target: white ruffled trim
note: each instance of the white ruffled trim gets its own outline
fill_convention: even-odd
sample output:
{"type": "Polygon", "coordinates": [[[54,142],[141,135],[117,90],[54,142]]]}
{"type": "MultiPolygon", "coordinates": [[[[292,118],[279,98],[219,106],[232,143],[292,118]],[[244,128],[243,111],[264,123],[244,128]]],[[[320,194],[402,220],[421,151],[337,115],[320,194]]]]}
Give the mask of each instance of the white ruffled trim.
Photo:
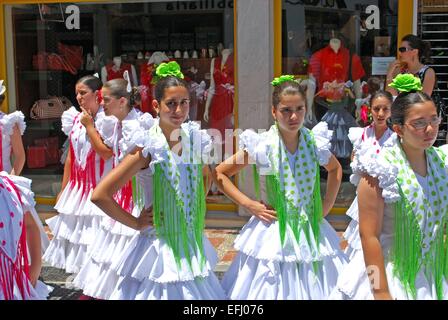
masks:
{"type": "Polygon", "coordinates": [[[250,158],[255,161],[260,171],[260,175],[267,175],[272,174],[273,167],[269,159],[269,155],[271,150],[271,145],[270,145],[272,137],[269,135],[269,131],[266,131],[258,135],[253,129],[247,129],[240,135],[239,140],[239,148],[247,152],[250,158]]]}
{"type": "MultiPolygon", "coordinates": [[[[382,195],[386,203],[392,203],[398,201],[400,198],[396,181],[398,173],[398,168],[389,163],[384,157],[384,152],[388,148],[383,148],[379,155],[373,159],[370,153],[366,153],[360,156],[358,162],[355,173],[359,175],[366,174],[378,179],[379,183],[379,186],[382,190],[382,195]]],[[[357,181],[351,181],[352,183],[357,181]]]]}
{"type": "Polygon", "coordinates": [[[256,159],[255,153],[255,149],[258,144],[259,144],[260,140],[260,136],[255,131],[251,129],[246,129],[239,137],[239,149],[246,151],[251,158],[256,159]]]}
{"type": "Polygon", "coordinates": [[[144,114],[139,114],[139,116],[138,120],[140,124],[140,126],[146,130],[150,129],[153,125],[158,124],[158,119],[153,118],[150,113],[142,113],[144,114]]]}
{"type": "Polygon", "coordinates": [[[146,280],[161,283],[172,283],[182,281],[191,281],[198,277],[205,278],[211,274],[218,260],[217,254],[210,242],[204,234],[203,240],[205,259],[205,265],[201,268],[200,257],[190,249],[192,256],[190,265],[185,257],[180,257],[180,266],[177,265],[172,250],[162,238],[157,238],[154,229],[149,229],[133,236],[125,250],[123,250],[120,256],[116,256],[110,268],[118,274],[122,276],[129,276],[134,279],[142,282],[146,280]]]}
{"type": "Polygon", "coordinates": [[[353,145],[354,149],[355,148],[361,143],[363,131],[365,130],[365,128],[355,127],[350,127],[349,130],[348,137],[353,145]]]}
{"type": "Polygon", "coordinates": [[[115,116],[111,115],[112,116],[97,117],[99,118],[95,121],[95,125],[103,141],[108,147],[113,148],[114,146],[118,128],[117,128],[119,121],[115,116]]]}
{"type": "Polygon", "coordinates": [[[122,138],[119,142],[119,146],[121,151],[120,160],[129,153],[137,147],[137,141],[142,139],[141,136],[142,131],[144,132],[148,130],[153,126],[159,122],[147,113],[143,113],[145,114],[139,115],[138,119],[124,120],[122,123],[122,138]]]}
{"type": "Polygon", "coordinates": [[[67,110],[62,114],[61,119],[62,127],[62,131],[67,135],[69,135],[74,125],[74,122],[76,117],[80,112],[73,106],[67,110]]]}
{"type": "Polygon", "coordinates": [[[249,221],[243,228],[238,236],[235,240],[234,246],[236,250],[240,251],[247,255],[260,260],[267,260],[287,262],[301,262],[310,263],[314,261],[320,261],[329,256],[344,256],[339,247],[339,238],[334,230],[324,218],[320,226],[320,243],[315,243],[313,234],[310,234],[310,243],[308,243],[307,238],[303,229],[301,232],[299,241],[296,240],[292,230],[288,225],[285,237],[285,243],[281,245],[278,222],[276,221],[270,224],[266,224],[254,216],[249,221]]]}
{"type": "Polygon", "coordinates": [[[320,165],[323,166],[327,165],[332,155],[331,150],[330,152],[331,146],[331,142],[333,131],[328,129],[328,124],[325,122],[320,122],[311,130],[314,136],[316,143],[317,151],[317,155],[320,165]]]}
{"type": "Polygon", "coordinates": [[[16,111],[9,114],[4,115],[0,120],[0,122],[2,125],[4,134],[11,136],[13,133],[14,126],[17,124],[19,128],[20,133],[22,136],[26,128],[26,124],[24,120],[25,119],[24,114],[20,111],[16,111]]]}
{"type": "MultiPolygon", "coordinates": [[[[143,148],[142,153],[144,157],[151,155],[151,161],[149,165],[151,172],[154,172],[154,166],[158,163],[165,161],[164,155],[166,151],[165,148],[167,143],[165,138],[162,134],[156,137],[148,130],[135,132],[133,140],[136,146],[143,148]]],[[[191,121],[182,125],[182,129],[189,136],[193,135],[193,139],[200,139],[201,150],[193,150],[196,157],[201,157],[206,162],[208,161],[205,158],[209,153],[212,148],[212,141],[210,135],[207,134],[206,130],[200,130],[200,127],[198,123],[191,121]]],[[[197,143],[193,143],[193,147],[197,145],[197,143]]]]}
{"type": "MultiPolygon", "coordinates": [[[[373,167],[377,163],[375,159],[376,159],[381,155],[377,153],[377,148],[372,148],[371,144],[366,144],[360,143],[354,149],[354,156],[353,160],[350,165],[353,173],[350,177],[350,181],[353,185],[358,186],[361,176],[360,174],[366,173],[366,171],[375,171],[373,167]],[[372,165],[369,166],[368,162],[372,162],[372,165]]],[[[391,147],[395,145],[398,141],[396,133],[394,133],[382,144],[381,149],[391,147]]]]}

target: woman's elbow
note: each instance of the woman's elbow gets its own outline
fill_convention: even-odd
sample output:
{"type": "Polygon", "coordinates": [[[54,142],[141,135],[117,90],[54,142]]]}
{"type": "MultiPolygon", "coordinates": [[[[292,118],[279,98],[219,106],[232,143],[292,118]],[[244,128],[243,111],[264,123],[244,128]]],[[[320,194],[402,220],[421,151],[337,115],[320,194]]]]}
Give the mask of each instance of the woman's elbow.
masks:
{"type": "Polygon", "coordinates": [[[107,150],[109,151],[105,151],[100,153],[100,157],[105,161],[109,160],[113,155],[113,151],[111,150],[107,150]]]}
{"type": "Polygon", "coordinates": [[[95,188],[92,194],[91,198],[91,202],[95,204],[96,205],[98,205],[102,203],[106,197],[102,192],[101,189],[95,188]]]}

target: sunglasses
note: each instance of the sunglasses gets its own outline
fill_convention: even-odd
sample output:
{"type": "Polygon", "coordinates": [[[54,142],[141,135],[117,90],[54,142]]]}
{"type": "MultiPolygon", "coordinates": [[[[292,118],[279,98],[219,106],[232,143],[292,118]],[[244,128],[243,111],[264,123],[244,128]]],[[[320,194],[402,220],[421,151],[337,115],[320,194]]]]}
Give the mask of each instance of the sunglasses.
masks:
{"type": "Polygon", "coordinates": [[[399,47],[398,50],[399,52],[403,53],[405,52],[414,50],[413,48],[403,47],[399,47]]]}

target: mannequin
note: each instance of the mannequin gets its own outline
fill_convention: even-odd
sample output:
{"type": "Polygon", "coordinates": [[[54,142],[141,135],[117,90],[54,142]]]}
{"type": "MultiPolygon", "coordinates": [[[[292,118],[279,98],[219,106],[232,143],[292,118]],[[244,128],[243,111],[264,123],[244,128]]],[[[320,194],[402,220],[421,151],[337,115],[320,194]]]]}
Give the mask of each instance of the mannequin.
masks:
{"type": "MultiPolygon", "coordinates": [[[[205,121],[209,123],[209,128],[219,130],[222,145],[220,159],[225,160],[229,155],[225,154],[225,143],[226,141],[225,130],[233,128],[234,87],[234,55],[232,47],[221,50],[221,56],[212,59],[210,72],[211,76],[210,86],[208,90],[206,103],[203,117],[205,121]]],[[[212,184],[210,192],[213,194],[220,194],[215,184],[212,184]]],[[[233,152],[233,150],[229,150],[229,152],[233,152]]]]}
{"type": "Polygon", "coordinates": [[[310,126],[318,121],[325,121],[329,124],[329,129],[334,131],[332,142],[332,152],[339,158],[346,158],[350,157],[352,146],[348,137],[348,127],[357,126],[356,121],[347,109],[349,100],[348,98],[358,99],[362,99],[361,80],[365,73],[359,56],[349,51],[343,44],[340,37],[336,35],[333,31],[328,45],[314,53],[310,59],[310,63],[308,72],[309,76],[306,95],[307,97],[307,104],[306,125],[310,126]],[[320,120],[318,112],[328,110],[320,120]],[[320,106],[316,105],[313,113],[313,106],[318,101],[320,106]],[[351,62],[351,73],[349,76],[350,64],[351,62]]]}
{"type": "Polygon", "coordinates": [[[233,101],[234,79],[233,50],[232,48],[222,49],[221,56],[212,59],[210,72],[212,76],[209,89],[203,118],[206,122],[210,122],[210,127],[213,128],[219,129],[224,137],[224,130],[227,128],[232,128],[231,119],[233,112],[233,101]],[[219,104],[224,104],[223,106],[219,106],[219,104]]]}
{"type": "Polygon", "coordinates": [[[110,80],[118,78],[123,78],[123,74],[126,70],[130,73],[131,81],[133,86],[137,86],[138,83],[136,70],[134,66],[128,63],[123,63],[121,56],[113,57],[113,61],[105,66],[101,70],[101,79],[103,83],[105,83],[110,80]]]}
{"type": "Polygon", "coordinates": [[[143,88],[141,92],[141,112],[149,112],[154,118],[157,117],[157,112],[152,108],[153,93],[152,93],[154,85],[152,83],[153,75],[157,66],[163,62],[167,62],[170,60],[164,52],[156,51],[150,57],[147,64],[141,66],[140,73],[141,84],[143,88]]]}

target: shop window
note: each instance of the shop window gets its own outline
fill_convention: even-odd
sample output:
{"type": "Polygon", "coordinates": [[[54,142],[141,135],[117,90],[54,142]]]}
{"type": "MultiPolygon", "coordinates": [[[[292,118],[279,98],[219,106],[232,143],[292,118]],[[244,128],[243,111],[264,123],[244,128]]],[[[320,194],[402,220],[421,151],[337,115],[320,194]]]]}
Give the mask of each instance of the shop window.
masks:
{"type": "MultiPolygon", "coordinates": [[[[191,87],[191,102],[189,118],[201,122],[202,127],[222,132],[226,129],[233,129],[233,89],[235,76],[233,62],[234,30],[233,1],[221,1],[219,6],[216,1],[140,1],[133,3],[116,1],[112,3],[67,3],[46,5],[26,4],[8,6],[6,21],[14,32],[6,37],[12,37],[12,48],[7,48],[7,52],[13,52],[13,56],[7,58],[14,63],[16,90],[13,100],[17,109],[25,114],[27,126],[23,140],[28,156],[23,175],[33,179],[33,189],[38,197],[55,197],[59,191],[62,178],[64,154],[67,149],[67,140],[61,129],[59,101],[62,109],[69,105],[79,108],[75,95],[75,83],[81,76],[98,73],[104,82],[111,78],[110,70],[130,69],[132,85],[138,86],[148,94],[143,94],[141,103],[137,107],[156,116],[151,104],[153,85],[151,81],[157,65],[164,61],[177,60],[191,87]],[[66,14],[67,6],[76,6],[79,10],[79,25],[70,20],[71,11],[66,14]]],[[[230,201],[213,187],[207,201],[220,203],[230,201]]]]}
{"type": "MultiPolygon", "coordinates": [[[[351,173],[350,162],[352,147],[347,135],[349,127],[368,125],[360,119],[354,99],[366,98],[368,94],[367,81],[372,78],[383,87],[388,63],[394,59],[396,50],[398,1],[362,1],[358,0],[332,1],[300,1],[282,0],[282,74],[294,74],[301,82],[307,94],[307,104],[312,112],[308,116],[306,124],[310,129],[319,121],[326,121],[334,132],[332,143],[332,150],[343,167],[343,183],[335,206],[348,207],[355,196],[354,187],[350,185],[349,178],[351,173]],[[352,94],[347,93],[345,84],[349,85],[352,94]]],[[[323,183],[326,180],[325,172],[322,172],[323,183]]]]}

